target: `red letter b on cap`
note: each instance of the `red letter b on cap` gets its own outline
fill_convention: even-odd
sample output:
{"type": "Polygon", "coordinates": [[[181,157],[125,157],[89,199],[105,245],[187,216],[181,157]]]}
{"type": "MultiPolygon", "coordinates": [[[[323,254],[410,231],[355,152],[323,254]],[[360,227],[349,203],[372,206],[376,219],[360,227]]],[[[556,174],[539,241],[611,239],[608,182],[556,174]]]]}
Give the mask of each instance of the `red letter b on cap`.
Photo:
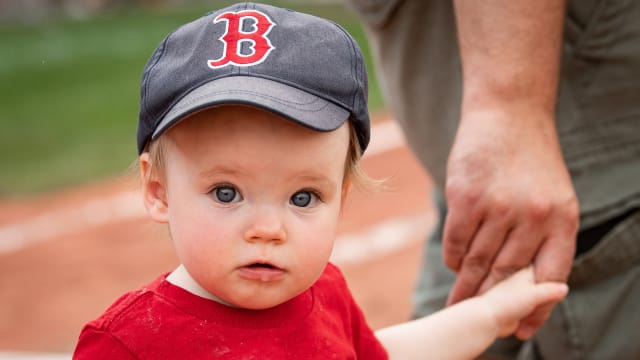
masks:
{"type": "Polygon", "coordinates": [[[275,25],[266,15],[261,12],[253,10],[244,10],[236,13],[232,12],[226,12],[221,14],[214,19],[214,24],[225,20],[226,24],[226,31],[220,39],[224,44],[224,48],[222,57],[218,59],[208,61],[208,66],[212,68],[219,68],[230,64],[238,66],[249,66],[261,63],[274,48],[267,36],[272,27],[275,25]],[[243,25],[245,21],[253,21],[253,31],[247,32],[243,31],[243,25]],[[248,46],[253,51],[249,54],[241,54],[241,50],[243,43],[248,46]]]}

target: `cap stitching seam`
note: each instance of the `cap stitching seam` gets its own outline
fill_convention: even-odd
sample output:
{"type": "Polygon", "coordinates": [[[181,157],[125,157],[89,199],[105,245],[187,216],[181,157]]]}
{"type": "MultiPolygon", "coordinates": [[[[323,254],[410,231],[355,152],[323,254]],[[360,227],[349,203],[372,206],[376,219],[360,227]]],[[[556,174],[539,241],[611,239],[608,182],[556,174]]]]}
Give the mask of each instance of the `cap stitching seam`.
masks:
{"type": "MultiPolygon", "coordinates": [[[[166,51],[168,39],[176,32],[174,31],[169,34],[162,42],[161,48],[160,48],[158,53],[147,73],[145,84],[145,95],[148,94],[151,80],[152,76],[151,75],[155,68],[166,51]]],[[[150,118],[154,118],[154,114],[151,113],[150,109],[148,96],[144,96],[145,108],[145,112],[150,118]]]]}
{"type": "MultiPolygon", "coordinates": [[[[352,55],[358,56],[353,43],[350,39],[346,32],[346,30],[337,24],[334,23],[338,28],[341,32],[349,47],[351,51],[351,59],[350,59],[352,63],[350,71],[351,75],[357,82],[359,81],[358,76],[354,76],[354,71],[357,75],[357,61],[353,61],[355,57],[352,55]]],[[[355,86],[351,93],[351,106],[354,111],[357,107],[357,95],[359,86],[355,86]]]]}

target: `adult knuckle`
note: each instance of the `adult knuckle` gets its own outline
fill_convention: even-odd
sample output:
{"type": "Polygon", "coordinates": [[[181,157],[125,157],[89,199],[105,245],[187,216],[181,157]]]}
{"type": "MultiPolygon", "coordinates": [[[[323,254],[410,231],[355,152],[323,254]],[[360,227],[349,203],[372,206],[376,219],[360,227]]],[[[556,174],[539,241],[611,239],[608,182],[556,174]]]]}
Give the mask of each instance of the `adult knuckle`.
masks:
{"type": "Polygon", "coordinates": [[[579,217],[575,217],[574,219],[573,217],[565,221],[565,227],[567,235],[571,237],[575,236],[578,230],[579,224],[579,217]]]}
{"type": "Polygon", "coordinates": [[[547,281],[552,281],[565,282],[568,278],[568,270],[567,272],[559,271],[555,271],[547,274],[547,276],[543,279],[540,280],[547,281]]]}
{"type": "Polygon", "coordinates": [[[523,266],[512,264],[494,264],[491,269],[491,276],[498,281],[506,278],[512,275],[522,268],[523,266]]]}
{"type": "Polygon", "coordinates": [[[579,218],[580,214],[579,213],[579,205],[577,199],[573,199],[566,202],[568,203],[565,206],[565,212],[568,220],[574,221],[577,222],[579,218]]]}
{"type": "Polygon", "coordinates": [[[459,257],[454,257],[450,255],[446,254],[443,257],[444,265],[445,263],[446,267],[452,270],[457,271],[459,267],[458,265],[459,263],[459,257]]]}
{"type": "Polygon", "coordinates": [[[465,182],[459,181],[448,181],[446,185],[445,191],[450,207],[452,203],[467,207],[474,206],[479,200],[482,192],[480,188],[471,184],[465,182]]]}
{"type": "Polygon", "coordinates": [[[467,249],[466,248],[463,241],[459,238],[455,237],[450,237],[447,241],[442,244],[442,249],[443,247],[444,254],[450,258],[457,259],[461,258],[465,253],[467,249]]]}
{"type": "Polygon", "coordinates": [[[459,252],[467,249],[463,249],[466,243],[465,238],[461,232],[455,231],[451,231],[446,238],[443,245],[447,251],[455,252],[459,252]]]}
{"type": "Polygon", "coordinates": [[[456,255],[462,255],[467,250],[464,245],[465,244],[462,240],[462,238],[456,237],[451,237],[447,242],[443,244],[443,247],[445,251],[451,254],[456,255]]]}
{"type": "Polygon", "coordinates": [[[456,266],[460,260],[464,255],[466,251],[463,243],[459,241],[460,242],[453,241],[453,239],[449,239],[451,240],[443,244],[443,249],[444,251],[445,261],[448,267],[456,266]]]}
{"type": "Polygon", "coordinates": [[[512,206],[510,201],[504,196],[499,195],[495,195],[491,197],[490,203],[492,213],[499,216],[506,216],[509,212],[512,206]]]}
{"type": "Polygon", "coordinates": [[[483,275],[487,273],[490,267],[491,257],[488,253],[481,252],[479,253],[469,254],[464,258],[463,262],[463,266],[469,272],[476,275],[483,275]]]}
{"type": "Polygon", "coordinates": [[[536,197],[538,198],[533,198],[527,203],[526,208],[526,212],[530,218],[537,222],[542,222],[548,218],[551,215],[553,208],[551,201],[540,197],[536,197]]]}
{"type": "Polygon", "coordinates": [[[580,214],[579,205],[577,199],[575,199],[566,201],[561,210],[559,217],[562,221],[564,231],[567,236],[571,235],[572,236],[576,234],[579,224],[580,218],[580,214]]]}
{"type": "Polygon", "coordinates": [[[448,246],[444,248],[444,253],[447,258],[454,262],[461,258],[464,254],[464,252],[458,247],[457,247],[448,246]]]}
{"type": "Polygon", "coordinates": [[[447,199],[449,199],[456,198],[461,191],[462,187],[460,181],[452,180],[448,180],[445,185],[445,192],[447,199]]]}
{"type": "Polygon", "coordinates": [[[571,267],[571,261],[566,263],[560,263],[555,266],[545,269],[536,277],[538,281],[558,281],[562,282],[567,281],[571,267]]]}

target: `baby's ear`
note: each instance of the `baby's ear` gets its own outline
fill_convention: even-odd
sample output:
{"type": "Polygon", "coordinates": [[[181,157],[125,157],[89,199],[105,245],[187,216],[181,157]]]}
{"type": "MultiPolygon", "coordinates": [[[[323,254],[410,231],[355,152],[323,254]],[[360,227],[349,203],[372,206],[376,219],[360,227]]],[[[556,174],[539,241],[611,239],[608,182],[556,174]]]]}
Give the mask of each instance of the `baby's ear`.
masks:
{"type": "Polygon", "coordinates": [[[160,179],[157,169],[153,169],[153,165],[150,160],[148,153],[143,153],[139,158],[141,172],[143,201],[148,213],[153,220],[160,223],[168,223],[168,204],[166,196],[166,188],[164,184],[160,179]]]}

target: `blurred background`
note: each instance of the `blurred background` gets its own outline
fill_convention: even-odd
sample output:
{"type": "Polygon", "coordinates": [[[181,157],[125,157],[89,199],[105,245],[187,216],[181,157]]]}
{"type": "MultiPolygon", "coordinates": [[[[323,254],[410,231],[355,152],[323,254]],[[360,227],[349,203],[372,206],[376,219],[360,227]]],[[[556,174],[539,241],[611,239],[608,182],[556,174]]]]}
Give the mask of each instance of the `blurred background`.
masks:
{"type": "MultiPolygon", "coordinates": [[[[82,325],[97,316],[123,292],[137,288],[178,265],[166,228],[153,223],[145,216],[132,167],[137,155],[135,144],[141,71],[152,51],[171,29],[233,2],[215,0],[0,0],[0,359],[69,359],[82,325]]],[[[399,131],[384,110],[365,36],[359,21],[341,1],[281,0],[265,2],[322,16],[341,24],[357,39],[365,54],[369,75],[369,98],[375,137],[386,141],[373,140],[363,167],[371,176],[390,179],[384,192],[373,196],[355,191],[350,194],[334,261],[342,268],[356,298],[374,329],[409,318],[410,298],[427,223],[433,220],[429,206],[430,182],[405,145],[399,131]]]]}
{"type": "MultiPolygon", "coordinates": [[[[139,96],[139,82],[143,66],[153,50],[167,33],[181,24],[199,17],[209,10],[226,6],[232,1],[172,0],[1,0],[0,8],[0,198],[11,198],[45,192],[121,173],[136,157],[135,136],[139,96]]],[[[319,15],[340,23],[362,44],[370,71],[372,66],[364,35],[358,21],[339,1],[267,1],[267,2],[319,15]]],[[[371,70],[371,105],[373,110],[382,108],[381,98],[371,70]]]]}

